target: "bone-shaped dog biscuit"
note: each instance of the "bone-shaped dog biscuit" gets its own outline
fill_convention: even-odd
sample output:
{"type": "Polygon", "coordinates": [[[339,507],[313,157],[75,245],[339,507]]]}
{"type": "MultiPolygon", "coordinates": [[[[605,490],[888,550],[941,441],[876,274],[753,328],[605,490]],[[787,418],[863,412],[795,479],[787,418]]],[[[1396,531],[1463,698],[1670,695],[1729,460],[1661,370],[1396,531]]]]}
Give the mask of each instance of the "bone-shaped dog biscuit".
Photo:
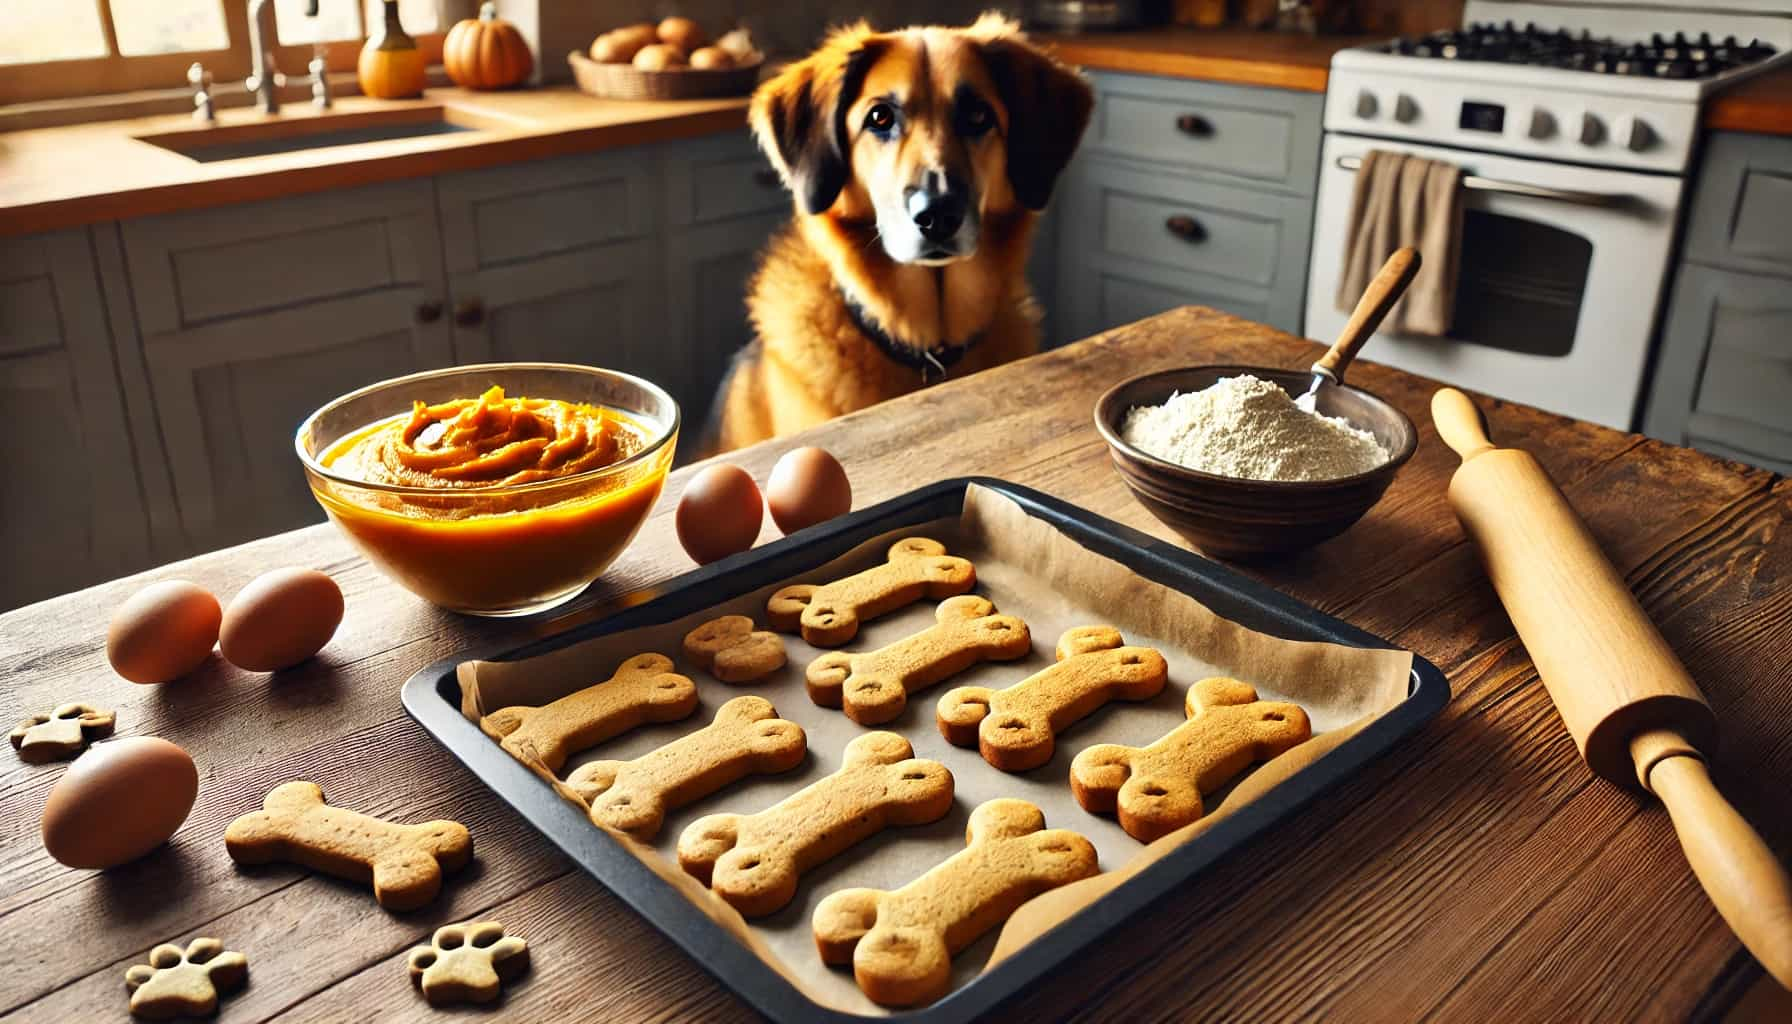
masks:
{"type": "Polygon", "coordinates": [[[958,746],[978,746],[985,761],[1004,771],[1017,772],[1039,767],[1053,757],[1056,734],[1113,700],[1144,701],[1160,693],[1168,679],[1168,666],[1161,654],[1149,648],[1124,646],[1120,632],[1110,627],[1096,626],[1069,629],[1061,637],[1056,651],[1057,663],[1012,686],[998,690],[981,687],[959,687],[945,694],[938,704],[937,723],[946,740],[958,746]]]}
{"type": "Polygon", "coordinates": [[[49,715],[37,714],[22,721],[10,732],[10,738],[21,759],[28,763],[37,764],[78,755],[92,742],[112,734],[116,719],[114,713],[91,704],[77,702],[59,706],[49,715]]]}
{"type": "Polygon", "coordinates": [[[933,760],[915,759],[909,741],[892,732],[873,732],[855,738],[846,746],[842,768],[765,810],[751,815],[725,813],[706,816],[688,826],[679,839],[678,856],[681,866],[747,917],[760,917],[781,909],[794,897],[801,874],[889,826],[926,824],[944,816],[953,805],[953,777],[945,766],[933,760]]]}
{"type": "Polygon", "coordinates": [[[1097,852],[1085,837],[1065,829],[1044,830],[1045,820],[1039,808],[1023,800],[1003,798],[984,803],[972,813],[967,831],[967,847],[898,890],[848,889],[831,894],[818,905],[811,923],[821,960],[830,964],[852,962],[856,981],[868,998],[884,1006],[910,1006],[943,997],[949,987],[952,957],[1039,893],[1094,875],[1098,868],[1097,852]]]}
{"type": "Polygon", "coordinates": [[[525,764],[538,764],[556,775],[571,755],[647,723],[683,720],[695,710],[699,700],[694,682],[674,672],[672,661],[660,654],[646,652],[623,661],[609,680],[580,690],[540,707],[514,706],[497,710],[481,718],[480,728],[525,764]]]}
{"type": "Polygon", "coordinates": [[[834,647],[852,641],[862,623],[927,598],[942,599],[966,593],[975,587],[976,575],[971,561],[947,555],[944,545],[927,538],[912,537],[894,543],[885,563],[825,585],[791,585],[774,592],[767,605],[768,619],[773,629],[788,633],[800,632],[806,642],[817,647],[834,647]]]}
{"type": "Polygon", "coordinates": [[[702,624],[687,633],[683,640],[683,651],[690,660],[721,682],[742,683],[761,680],[786,664],[785,642],[776,633],[755,629],[752,618],[742,615],[725,615],[702,624]]]}
{"type": "Polygon", "coordinates": [[[1031,651],[1031,638],[1026,624],[1016,617],[996,614],[993,604],[980,596],[962,595],[945,600],[936,611],[936,625],[875,651],[853,654],[832,651],[811,662],[806,675],[809,696],[818,706],[843,707],[847,717],[862,725],[878,725],[898,718],[905,708],[909,694],[938,683],[982,661],[1005,661],[1023,657],[1031,651]]]}
{"type": "Polygon", "coordinates": [[[566,780],[569,787],[587,804],[590,820],[647,841],[658,833],[666,813],[709,794],[750,774],[775,774],[795,768],[806,753],[806,736],[798,724],[777,718],[773,704],[759,696],[741,696],[722,704],[712,724],[630,761],[594,761],[581,766],[566,780]]]}
{"type": "Polygon", "coordinates": [[[460,869],[472,859],[472,841],[467,829],[458,822],[438,820],[412,825],[395,823],[325,804],[322,789],[310,782],[293,780],[268,792],[261,810],[234,819],[224,835],[229,855],[242,865],[286,861],[362,883],[371,881],[377,902],[388,909],[402,911],[424,906],[439,893],[444,873],[460,869]]]}
{"type": "Polygon", "coordinates": [[[1202,797],[1227,783],[1251,764],[1277,756],[1311,737],[1311,726],[1306,712],[1294,703],[1259,701],[1253,686],[1231,678],[1214,677],[1195,683],[1186,696],[1186,721],[1145,748],[1109,744],[1094,745],[1079,753],[1071,765],[1071,787],[1080,805],[1093,813],[1116,813],[1125,832],[1148,843],[1198,819],[1205,814],[1202,797]]]}

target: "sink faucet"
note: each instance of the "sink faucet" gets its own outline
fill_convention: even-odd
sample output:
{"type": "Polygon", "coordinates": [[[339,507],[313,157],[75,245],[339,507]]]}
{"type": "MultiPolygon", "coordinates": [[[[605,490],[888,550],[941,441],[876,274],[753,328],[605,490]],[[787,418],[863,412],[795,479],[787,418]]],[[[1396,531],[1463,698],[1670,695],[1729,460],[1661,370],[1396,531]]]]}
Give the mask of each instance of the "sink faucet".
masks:
{"type": "MultiPolygon", "coordinates": [[[[284,78],[277,69],[273,49],[278,43],[276,15],[272,0],[249,0],[249,22],[252,70],[244,85],[256,95],[258,108],[265,114],[278,114],[280,105],[276,87],[284,83],[284,78]]],[[[319,0],[309,0],[306,11],[307,16],[316,17],[319,13],[319,0]]]]}

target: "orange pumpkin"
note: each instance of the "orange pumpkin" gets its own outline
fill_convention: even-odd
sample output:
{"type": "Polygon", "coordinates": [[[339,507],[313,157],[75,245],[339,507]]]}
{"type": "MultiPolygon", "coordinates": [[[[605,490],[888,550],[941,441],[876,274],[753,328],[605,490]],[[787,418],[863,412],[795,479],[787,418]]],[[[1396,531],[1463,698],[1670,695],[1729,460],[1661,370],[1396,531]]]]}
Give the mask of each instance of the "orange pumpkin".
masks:
{"type": "Polygon", "coordinates": [[[443,65],[450,78],[458,85],[472,89],[499,89],[518,85],[527,80],[533,69],[533,57],[527,42],[513,24],[498,18],[495,3],[488,0],[482,5],[478,19],[462,20],[453,26],[444,40],[443,65]]]}

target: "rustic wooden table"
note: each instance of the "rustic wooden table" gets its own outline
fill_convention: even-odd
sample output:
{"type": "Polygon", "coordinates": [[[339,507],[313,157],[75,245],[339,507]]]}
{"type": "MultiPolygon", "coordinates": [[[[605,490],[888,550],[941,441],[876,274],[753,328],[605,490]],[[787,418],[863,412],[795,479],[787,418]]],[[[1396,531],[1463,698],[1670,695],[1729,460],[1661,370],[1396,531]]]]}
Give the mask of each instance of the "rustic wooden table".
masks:
{"type": "MultiPolygon", "coordinates": [[[[213,934],[251,958],[251,985],[224,1005],[223,1020],[434,1020],[407,980],[402,956],[441,922],[495,916],[529,938],[536,964],[492,1020],[737,1020],[755,1016],[692,960],[562,857],[427,737],[400,709],[398,687],[418,667],[518,629],[444,614],[411,598],[360,560],[332,528],[320,526],[238,547],[0,616],[0,692],[8,721],[77,698],[116,706],[122,735],[163,735],[192,751],[203,775],[197,806],[169,847],[105,874],[64,869],[46,856],[35,835],[40,810],[62,767],[5,760],[0,810],[0,904],[8,970],[0,973],[0,1009],[8,1020],[87,1021],[125,1018],[124,970],[157,943],[213,934]],[[217,660],[171,686],[135,687],[110,673],[102,649],[108,613],[149,578],[189,577],[227,596],[260,570],[291,562],[330,571],[347,592],[348,619],[319,660],[275,677],[242,673],[217,660]],[[311,778],[343,805],[411,820],[454,817],[472,829],[478,858],[429,909],[398,916],[379,909],[365,890],[284,867],[239,871],[223,852],[222,831],[274,784],[311,778]]],[[[1455,700],[1434,725],[1305,813],[1295,828],[1228,861],[1197,889],[1150,912],[1126,938],[1031,994],[1012,1019],[1232,1018],[1677,1020],[1718,1014],[1759,974],[1694,884],[1663,812],[1642,796],[1593,779],[1579,759],[1449,510],[1443,490],[1456,462],[1428,426],[1428,381],[1361,363],[1351,380],[1392,400],[1420,424],[1421,448],[1380,505],[1342,539],[1250,574],[1429,658],[1450,674],[1455,700]]],[[[1703,455],[1517,406],[1485,403],[1498,439],[1533,450],[1567,491],[1716,706],[1725,730],[1717,780],[1783,857],[1792,854],[1792,731],[1783,726],[1792,698],[1792,482],[1703,455]]],[[[862,506],[950,474],[983,473],[1031,485],[1158,535],[1169,536],[1124,490],[1089,419],[1094,398],[1113,381],[1149,369],[1208,361],[1305,365],[1318,347],[1208,310],[1187,309],[831,423],[802,438],[844,458],[862,506]]],[[[637,542],[584,603],[599,602],[689,569],[670,528],[681,472],[637,542]]],[[[791,439],[730,456],[761,478],[791,439]]]]}

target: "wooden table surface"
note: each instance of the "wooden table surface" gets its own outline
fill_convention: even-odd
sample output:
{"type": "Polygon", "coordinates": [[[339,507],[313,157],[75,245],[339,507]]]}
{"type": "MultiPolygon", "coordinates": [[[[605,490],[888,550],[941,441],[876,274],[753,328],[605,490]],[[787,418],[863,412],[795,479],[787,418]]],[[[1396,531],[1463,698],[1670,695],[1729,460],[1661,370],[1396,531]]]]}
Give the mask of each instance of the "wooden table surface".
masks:
{"type": "Polygon", "coordinates": [[[1318,93],[1325,92],[1332,56],[1341,49],[1382,41],[1384,37],[1366,36],[1311,35],[1232,28],[1206,30],[1166,27],[1126,32],[1095,31],[1072,34],[1035,34],[1035,38],[1051,46],[1062,59],[1088,69],[1159,75],[1318,93]]]}
{"type": "MultiPolygon", "coordinates": [[[[11,719],[80,698],[118,708],[120,735],[161,735],[191,750],[202,773],[197,806],[167,848],[104,874],[65,869],[48,858],[35,837],[40,808],[64,767],[5,760],[0,803],[0,907],[10,969],[0,973],[0,1012],[8,1022],[124,1020],[124,970],[157,943],[213,934],[250,957],[250,987],[225,1003],[222,1020],[437,1020],[409,985],[402,956],[440,924],[478,916],[500,919],[530,940],[535,967],[487,1020],[728,1021],[755,1016],[690,958],[569,863],[428,738],[400,709],[399,686],[418,667],[517,629],[437,612],[384,581],[330,527],[315,527],[212,554],[0,616],[0,694],[11,719]],[[216,660],[174,685],[136,687],[111,674],[102,654],[106,618],[121,599],[151,578],[188,577],[227,597],[258,571],[291,562],[330,571],[347,592],[348,619],[319,659],[275,677],[240,672],[216,660]],[[223,851],[222,831],[276,784],[310,778],[344,806],[415,821],[449,816],[470,826],[478,859],[427,909],[402,915],[380,910],[365,889],[281,866],[238,870],[223,851]]],[[[1295,827],[1224,862],[1201,886],[1143,916],[1129,935],[1030,994],[1009,1019],[1229,1018],[1678,1020],[1718,1014],[1759,974],[1704,898],[1681,857],[1665,813],[1643,796],[1594,779],[1582,765],[1448,508],[1443,488],[1456,463],[1423,416],[1433,385],[1403,373],[1359,362],[1350,379],[1391,399],[1420,424],[1421,449],[1378,507],[1341,539],[1250,574],[1429,658],[1450,675],[1455,699],[1436,723],[1305,812],[1295,827]]],[[[1508,404],[1485,402],[1497,439],[1532,449],[1561,483],[1706,691],[1724,723],[1717,781],[1783,857],[1792,851],[1792,732],[1783,725],[1792,702],[1792,482],[1701,454],[1508,404]]],[[[826,445],[849,465],[860,507],[950,474],[991,474],[1038,488],[1155,534],[1168,536],[1125,492],[1089,419],[1093,399],[1115,380],[1155,368],[1202,362],[1310,363],[1318,347],[1208,310],[1185,309],[730,456],[762,479],[779,452],[799,441],[826,445]]],[[[687,570],[670,525],[682,471],[625,557],[584,601],[589,605],[687,570]]]]}
{"type": "Polygon", "coordinates": [[[1712,130],[1787,135],[1792,135],[1792,67],[1782,67],[1752,77],[1719,93],[1708,102],[1704,117],[1705,128],[1712,130]]]}

